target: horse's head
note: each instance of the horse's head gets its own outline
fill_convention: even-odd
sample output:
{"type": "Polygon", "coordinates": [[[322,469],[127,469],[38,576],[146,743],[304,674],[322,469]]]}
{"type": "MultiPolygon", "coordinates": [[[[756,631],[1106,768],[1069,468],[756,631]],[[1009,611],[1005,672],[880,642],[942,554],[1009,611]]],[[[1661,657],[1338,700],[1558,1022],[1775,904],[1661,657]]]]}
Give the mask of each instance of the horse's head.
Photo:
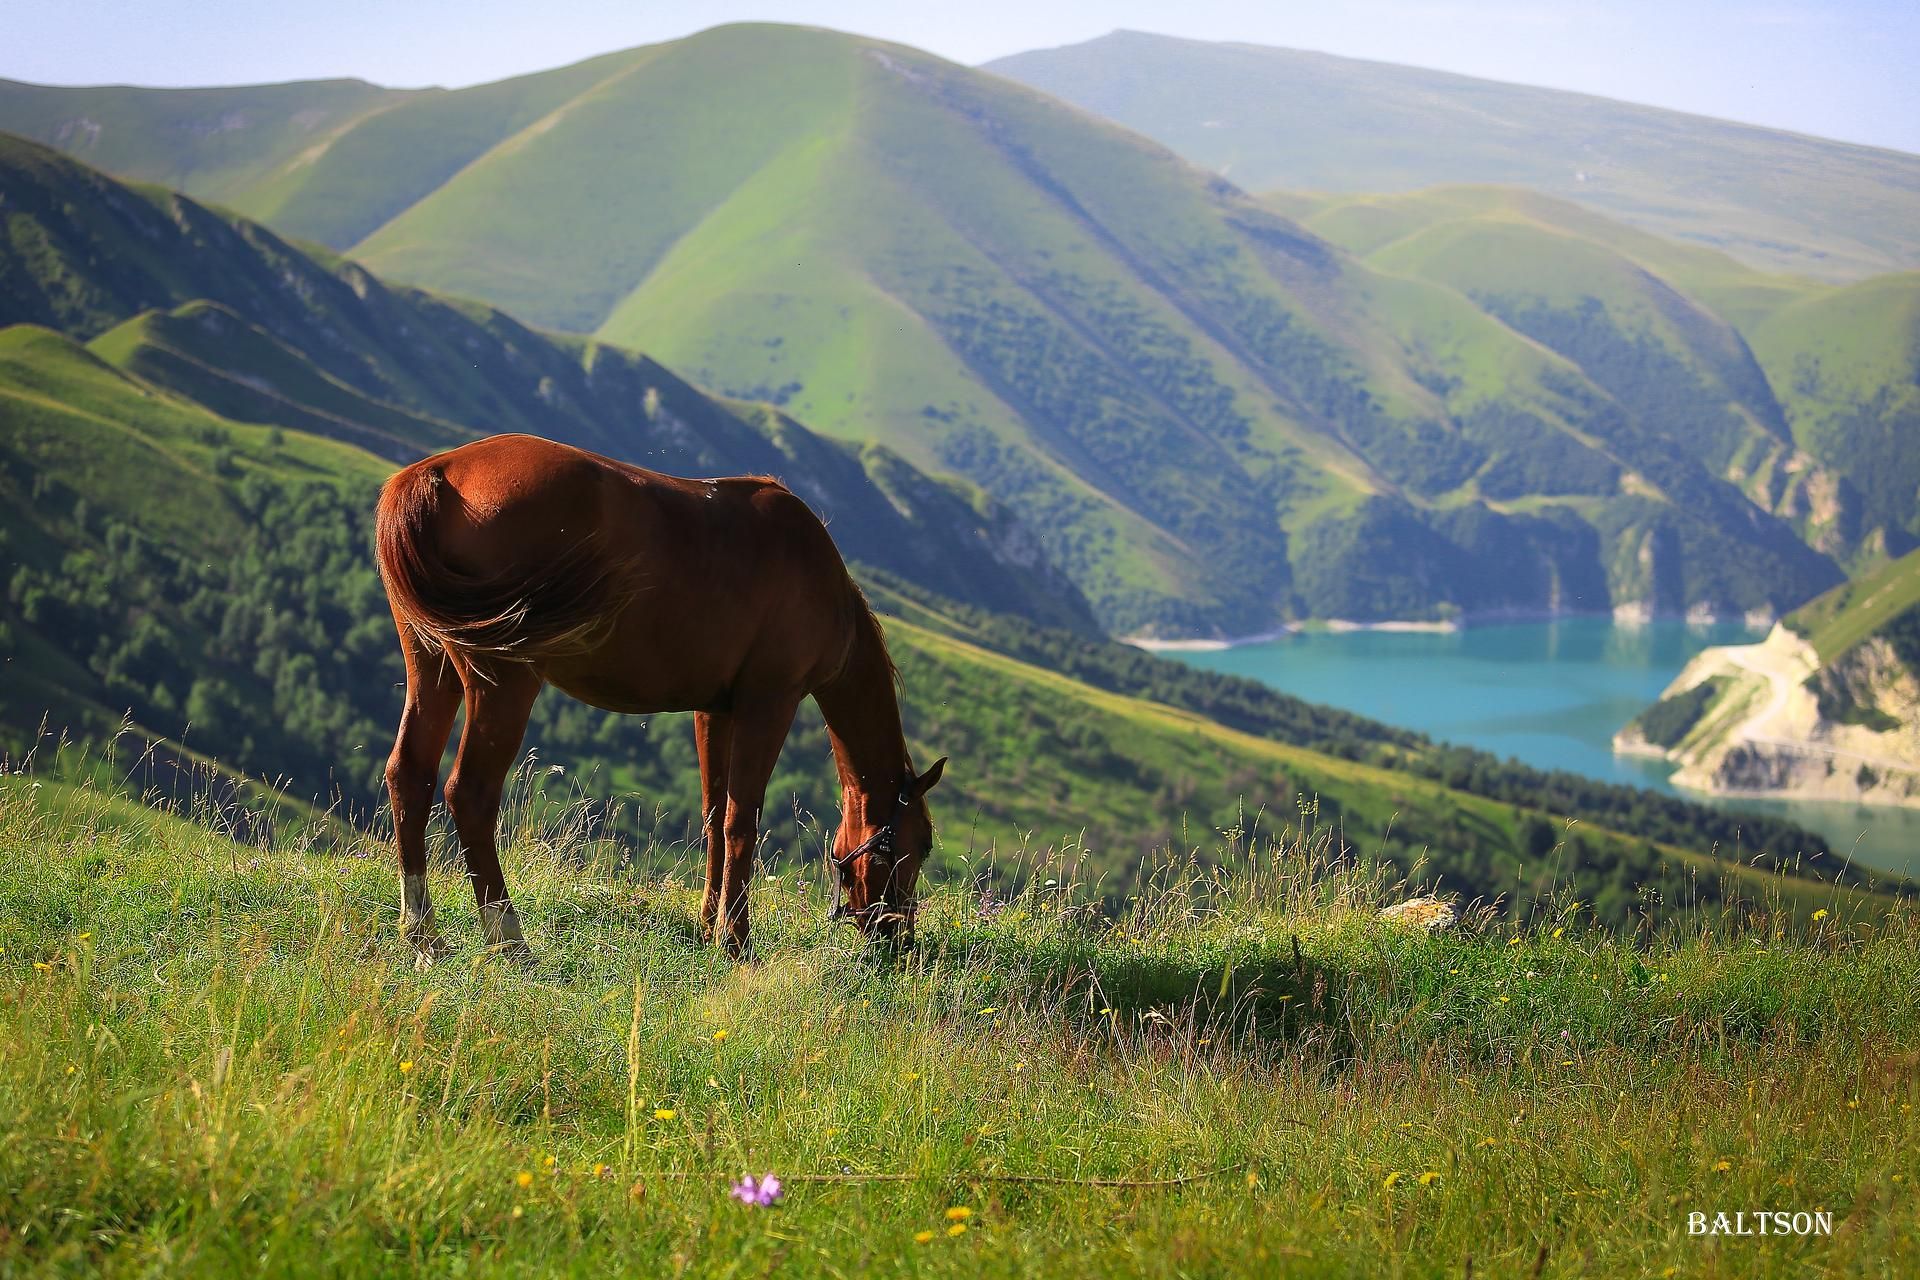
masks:
{"type": "Polygon", "coordinates": [[[893,946],[911,945],[917,901],[915,888],[919,871],[932,847],[933,827],[924,796],[939,781],[947,761],[944,756],[917,778],[909,768],[905,770],[896,796],[866,809],[864,822],[842,822],[830,857],[841,884],[842,900],[834,912],[835,918],[849,918],[869,937],[893,946]]]}

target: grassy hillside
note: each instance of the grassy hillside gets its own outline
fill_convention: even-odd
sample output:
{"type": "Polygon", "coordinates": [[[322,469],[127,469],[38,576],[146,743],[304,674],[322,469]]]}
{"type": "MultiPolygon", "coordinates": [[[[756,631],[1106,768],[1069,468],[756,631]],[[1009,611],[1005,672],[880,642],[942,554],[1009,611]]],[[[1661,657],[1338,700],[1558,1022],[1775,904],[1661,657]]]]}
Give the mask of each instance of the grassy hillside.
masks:
{"type": "Polygon", "coordinates": [[[299,172],[347,128],[417,95],[352,79],[224,88],[154,89],[129,86],[55,87],[0,80],[0,128],[58,148],[113,174],[191,190],[211,201],[245,204],[278,173],[299,172]]]}
{"type": "Polygon", "coordinates": [[[1830,660],[1878,631],[1920,602],[1920,552],[1915,552],[1825,594],[1788,616],[1784,623],[1810,643],[1823,660],[1830,660]]]}
{"type": "MultiPolygon", "coordinates": [[[[7,228],[20,253],[0,254],[0,325],[23,322],[60,328],[143,386],[161,387],[225,420],[274,425],[334,438],[399,462],[489,431],[527,431],[682,475],[775,473],[830,519],[848,552],[903,573],[955,597],[1090,629],[1086,604],[1046,562],[1030,532],[1003,507],[968,485],[925,474],[883,447],[832,443],[765,405],[721,401],[696,389],[650,358],[602,343],[540,333],[488,307],[382,283],[358,267],[282,240],[265,229],[157,189],[126,187],[43,148],[0,137],[0,173],[8,182],[7,228]]],[[[144,390],[135,388],[126,406],[134,418],[144,390]]]]}
{"type": "Polygon", "coordinates": [[[1920,273],[1909,272],[1805,295],[1779,307],[1749,331],[1753,349],[1770,374],[1802,447],[1827,466],[1843,470],[1862,497],[1863,528],[1884,527],[1893,533],[1883,551],[1899,554],[1920,538],[1920,451],[1914,444],[1920,437],[1920,273]]]}
{"type": "Polygon", "coordinates": [[[1247,189],[1391,192],[1456,182],[1512,184],[1545,191],[1666,237],[1715,247],[1763,269],[1837,280],[1920,266],[1920,157],[1570,93],[1311,52],[1118,31],[1097,40],[998,59],[986,68],[1062,98],[1148,136],[1247,189]]]}
{"type": "Polygon", "coordinates": [[[1005,81],[900,46],[812,29],[743,24],[493,86],[405,99],[341,134],[260,212],[285,233],[319,235],[381,275],[486,298],[530,320],[642,347],[703,385],[778,404],[825,433],[890,446],[917,467],[960,475],[1015,509],[1111,631],[1244,634],[1292,617],[1434,617],[1509,609],[1784,611],[1839,579],[1838,569],[1722,475],[1719,457],[1569,359],[1432,282],[1376,271],[1147,141],[1005,81]]]}
{"type": "Polygon", "coordinates": [[[1916,411],[1914,351],[1920,350],[1920,275],[1891,275],[1852,286],[1827,286],[1804,278],[1763,275],[1715,251],[1673,244],[1565,202],[1512,187],[1443,187],[1405,194],[1320,198],[1295,204],[1305,225],[1355,252],[1380,270],[1427,280],[1459,291],[1515,330],[1571,360],[1633,414],[1607,442],[1645,476],[1666,477],[1697,467],[1692,487],[1703,495],[1720,492],[1700,481],[1708,475],[1731,479],[1747,501],[1789,522],[1803,540],[1855,567],[1868,568],[1915,544],[1914,494],[1920,480],[1910,443],[1916,411]]]}
{"type": "Polygon", "coordinates": [[[10,1120],[0,1151],[0,1264],[17,1271],[526,1275],[767,1269],[789,1274],[1097,1275],[1454,1274],[1660,1274],[1774,1275],[1799,1268],[1897,1274],[1920,1262],[1911,1222],[1920,927],[1906,908],[1855,922],[1691,930],[1624,945],[1563,896],[1520,929],[1476,923],[1430,937],[1373,919],[1402,893],[1291,843],[1241,852],[1218,884],[1175,873],[1113,920],[1087,914],[1065,867],[1047,867],[1062,886],[989,902],[951,879],[926,902],[912,959],[882,966],[823,924],[823,891],[807,869],[776,863],[755,886],[764,962],[734,967],[692,944],[694,898],[685,873],[630,875],[607,866],[595,847],[522,824],[507,849],[538,958],[528,971],[484,960],[458,875],[437,864],[433,874],[457,957],[418,975],[396,934],[392,874],[382,851],[350,832],[310,844],[240,844],[100,791],[0,778],[0,1109],[10,1120]],[[1686,1214],[1735,1206],[1831,1213],[1832,1235],[1697,1240],[1686,1214]],[[779,1174],[785,1196],[764,1210],[727,1197],[742,1172],[779,1174]]]}

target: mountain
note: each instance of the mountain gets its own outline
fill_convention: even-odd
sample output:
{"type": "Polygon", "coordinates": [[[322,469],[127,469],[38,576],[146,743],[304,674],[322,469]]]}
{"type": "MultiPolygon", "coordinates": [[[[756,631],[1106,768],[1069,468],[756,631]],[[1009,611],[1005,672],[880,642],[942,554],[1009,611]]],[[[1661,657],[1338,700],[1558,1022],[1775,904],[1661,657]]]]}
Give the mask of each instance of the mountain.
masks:
{"type": "Polygon", "coordinates": [[[1730,481],[1749,502],[1791,524],[1804,542],[1848,565],[1869,569],[1920,540],[1920,327],[1920,273],[1897,273],[1846,286],[1760,273],[1717,251],[1665,241],[1564,201],[1514,187],[1452,186],[1394,195],[1288,198],[1282,202],[1305,226],[1363,257],[1370,267],[1451,287],[1512,329],[1564,356],[1635,415],[1650,471],[1658,473],[1658,449],[1678,443],[1710,473],[1730,481]]]}
{"type": "Polygon", "coordinates": [[[130,86],[71,87],[41,86],[0,79],[0,128],[64,150],[103,170],[198,193],[206,199],[257,208],[273,204],[271,174],[300,171],[306,161],[350,126],[416,94],[349,80],[224,88],[152,89],[130,86]]]}
{"type": "Polygon", "coordinates": [[[1616,737],[1616,750],[1660,756],[1681,764],[1674,782],[1709,792],[1778,795],[1920,806],[1920,550],[1820,596],[1783,620],[1761,644],[1704,650],[1651,706],[1616,737]]]}
{"type": "Polygon", "coordinates": [[[1720,248],[1757,267],[1838,281],[1920,266],[1920,157],[1584,95],[1312,52],[1118,31],[1085,43],[1023,53],[986,64],[986,69],[1047,92],[1161,142],[1195,163],[1246,188],[1389,193],[1447,183],[1492,183],[1536,188],[1667,237],[1720,248]]]}
{"type": "Polygon", "coordinates": [[[1379,270],[1158,146],[1014,84],[895,45],[812,29],[739,25],[497,85],[397,99],[259,180],[239,208],[271,208],[279,232],[326,237],[362,270],[485,298],[537,322],[641,347],[701,385],[779,404],[820,432],[889,447],[918,469],[960,475],[1014,512],[1111,632],[1246,634],[1297,617],[1381,619],[1546,610],[1781,613],[1840,580],[1838,564],[1725,474],[1725,451],[1779,425],[1737,408],[1738,426],[1699,441],[1448,285],[1379,270]]]}
{"type": "Polygon", "coordinates": [[[0,176],[11,243],[29,250],[0,255],[0,324],[47,326],[86,342],[89,356],[150,386],[167,389],[221,418],[293,428],[353,444],[397,462],[491,431],[528,431],[664,470],[690,474],[766,473],[780,476],[827,517],[846,552],[962,599],[1083,629],[1093,627],[1084,602],[1048,564],[1037,543],[1008,511],[968,485],[924,474],[881,445],[855,446],[822,438],[770,407],[709,397],[649,358],[600,342],[540,333],[489,307],[386,284],[356,265],[307,251],[254,224],[159,189],[128,187],[37,145],[0,136],[0,176]]]}

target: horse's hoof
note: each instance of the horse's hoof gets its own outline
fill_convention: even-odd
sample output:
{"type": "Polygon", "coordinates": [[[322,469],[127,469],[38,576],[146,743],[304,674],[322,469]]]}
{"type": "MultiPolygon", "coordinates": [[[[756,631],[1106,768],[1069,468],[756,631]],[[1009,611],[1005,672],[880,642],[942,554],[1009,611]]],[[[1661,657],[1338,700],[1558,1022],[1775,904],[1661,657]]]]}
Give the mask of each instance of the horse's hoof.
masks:
{"type": "Polygon", "coordinates": [[[491,946],[486,950],[489,956],[507,961],[524,968],[530,968],[535,964],[536,956],[524,940],[514,939],[491,946]]]}
{"type": "Polygon", "coordinates": [[[414,953],[414,964],[416,971],[425,972],[437,961],[451,954],[454,948],[436,931],[429,933],[411,934],[406,938],[414,953]]]}

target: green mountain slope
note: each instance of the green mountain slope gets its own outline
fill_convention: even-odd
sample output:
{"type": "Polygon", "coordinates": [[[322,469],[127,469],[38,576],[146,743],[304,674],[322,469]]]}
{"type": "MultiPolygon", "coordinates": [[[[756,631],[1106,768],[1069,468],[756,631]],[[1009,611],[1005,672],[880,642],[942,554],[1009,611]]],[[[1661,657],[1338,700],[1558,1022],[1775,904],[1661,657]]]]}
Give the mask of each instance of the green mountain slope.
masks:
{"type": "Polygon", "coordinates": [[[1513,184],[1549,192],[1670,238],[1714,246],[1764,269],[1842,280],[1920,265],[1920,157],[1576,94],[1318,53],[1118,31],[1097,40],[995,60],[987,69],[1057,96],[1153,138],[1247,189],[1391,192],[1456,182],[1513,184]]]}
{"type": "Polygon", "coordinates": [[[849,553],[977,603],[1083,628],[1092,626],[1084,602],[1049,565],[1029,532],[1004,508],[962,483],[927,476],[884,447],[827,441],[765,405],[716,401],[648,358],[603,343],[541,334],[490,308],[385,285],[357,266],[313,255],[263,229],[158,189],[130,188],[32,144],[0,138],[0,175],[10,196],[5,221],[14,243],[35,245],[32,253],[0,255],[0,323],[42,323],[87,339],[95,356],[225,418],[330,436],[399,462],[488,431],[528,431],[670,471],[693,474],[771,473],[782,477],[826,515],[849,553]]]}
{"type": "Polygon", "coordinates": [[[1822,662],[1832,662],[1868,638],[1884,633],[1920,605],[1920,552],[1915,552],[1820,596],[1785,619],[1785,625],[1812,645],[1822,662]]]}
{"type": "Polygon", "coordinates": [[[1782,612],[1839,579],[1831,558],[1802,544],[1790,523],[1751,505],[1708,450],[1677,441],[1581,368],[1437,283],[1377,271],[1152,144],[1022,88],[902,47],[812,29],[742,25],[495,86],[406,99],[348,130],[302,170],[300,194],[275,207],[282,231],[322,233],[381,275],[486,297],[534,320],[641,347],[703,385],[781,405],[825,433],[889,446],[920,469],[958,474],[1015,510],[1112,631],[1247,633],[1296,617],[1396,618],[1555,608],[1782,612]],[[295,208],[354,210],[337,223],[302,222],[295,208]]]}
{"type": "Polygon", "coordinates": [[[355,80],[339,80],[222,88],[154,89],[129,86],[55,87],[0,80],[0,128],[61,149],[113,174],[188,189],[209,200],[259,207],[261,189],[281,172],[299,172],[347,128],[416,95],[355,80]]]}
{"type": "Polygon", "coordinates": [[[1678,444],[1705,473],[1730,479],[1749,501],[1791,523],[1806,542],[1846,562],[1867,567],[1914,544],[1920,459],[1913,448],[1920,360],[1920,276],[1899,273],[1844,287],[1756,272],[1715,251],[1673,244],[1562,201],[1511,187],[1445,187],[1404,194],[1319,198],[1289,203],[1311,229],[1365,256],[1371,266],[1454,288],[1513,329],[1567,357],[1634,414],[1645,476],[1671,474],[1660,448],[1678,444]]]}
{"type": "Polygon", "coordinates": [[[1880,550],[1897,554],[1920,539],[1920,273],[1909,272],[1804,295],[1779,306],[1749,331],[1755,354],[1769,372],[1802,447],[1824,465],[1846,476],[1861,496],[1861,526],[1868,537],[1881,528],[1888,531],[1880,550]]]}

